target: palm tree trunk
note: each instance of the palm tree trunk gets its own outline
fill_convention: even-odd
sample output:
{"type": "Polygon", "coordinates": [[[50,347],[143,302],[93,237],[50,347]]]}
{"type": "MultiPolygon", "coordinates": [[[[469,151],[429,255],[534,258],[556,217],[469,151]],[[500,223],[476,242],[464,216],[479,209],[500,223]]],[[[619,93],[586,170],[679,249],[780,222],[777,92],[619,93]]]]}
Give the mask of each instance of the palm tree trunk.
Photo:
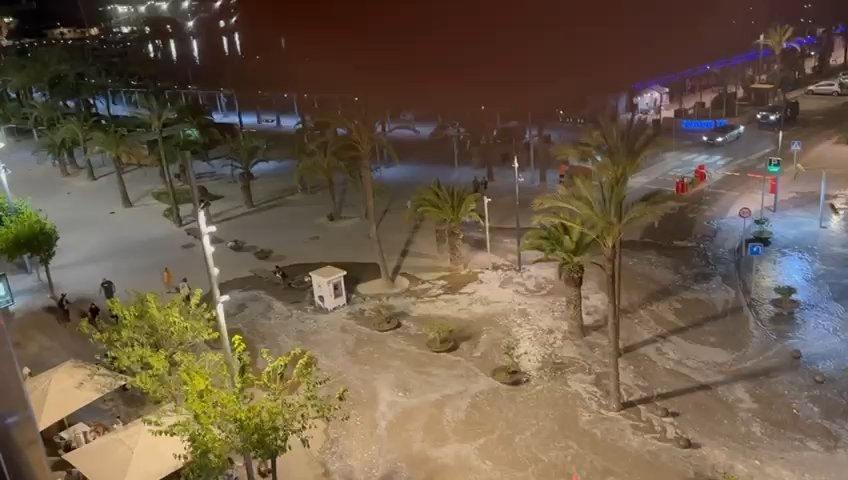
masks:
{"type": "Polygon", "coordinates": [[[615,412],[620,411],[622,407],[620,385],[619,358],[620,357],[618,340],[619,336],[619,328],[618,319],[616,315],[617,311],[616,298],[616,280],[617,276],[616,267],[616,250],[614,246],[610,251],[606,252],[607,288],[608,305],[607,310],[608,318],[607,322],[609,349],[610,387],[610,409],[615,412]]]}
{"type": "Polygon", "coordinates": [[[96,180],[96,174],[95,176],[94,168],[88,153],[86,146],[83,146],[82,149],[83,154],[87,172],[87,176],[89,180],[94,181],[96,180]]]}
{"type": "Polygon", "coordinates": [[[43,266],[45,271],[45,275],[47,279],[48,287],[50,294],[51,298],[56,298],[55,289],[52,277],[49,266],[49,263],[41,262],[43,266]]]}
{"type": "Polygon", "coordinates": [[[159,149],[161,166],[165,176],[165,182],[171,199],[172,215],[172,219],[175,225],[179,228],[182,224],[182,221],[178,204],[175,190],[171,176],[169,167],[165,153],[163,138],[160,131],[157,138],[159,149]]]}
{"type": "Polygon", "coordinates": [[[377,220],[375,209],[373,182],[371,170],[370,159],[366,159],[360,163],[361,174],[363,193],[364,191],[367,216],[370,224],[370,234],[375,250],[382,280],[387,284],[391,284],[391,278],[382,244],[378,235],[377,220]]]}
{"type": "Polygon", "coordinates": [[[255,208],[255,206],[252,195],[250,173],[246,171],[239,175],[240,184],[240,188],[242,195],[244,206],[249,209],[255,208]]]}
{"type": "Polygon", "coordinates": [[[460,230],[459,226],[451,226],[447,228],[447,238],[450,264],[455,267],[460,267],[463,263],[461,252],[461,247],[462,233],[460,230]]]}
{"type": "Polygon", "coordinates": [[[62,177],[66,177],[70,175],[66,161],[65,156],[60,153],[55,157],[59,167],[60,173],[62,177]]]}
{"type": "Polygon", "coordinates": [[[193,213],[195,220],[199,217],[198,216],[200,202],[198,195],[196,180],[193,168],[193,160],[190,152],[184,152],[183,160],[185,167],[186,176],[188,177],[189,188],[190,188],[193,207],[193,213]]]}
{"type": "Polygon", "coordinates": [[[339,207],[336,194],[335,187],[335,182],[331,173],[326,179],[332,210],[332,221],[338,220],[340,216],[339,207]]]}
{"type": "Polygon", "coordinates": [[[566,312],[567,330],[570,335],[576,338],[582,338],[585,336],[582,307],[582,287],[584,276],[584,269],[582,265],[578,265],[564,272],[563,277],[563,281],[566,287],[566,312]]]}
{"type": "Polygon", "coordinates": [[[72,168],[76,170],[81,170],[82,168],[77,161],[74,152],[74,148],[72,147],[68,147],[67,152],[67,154],[68,162],[71,167],[72,168]]]}
{"type": "Polygon", "coordinates": [[[128,193],[125,181],[123,176],[122,167],[118,158],[116,157],[111,157],[112,159],[115,175],[118,185],[122,203],[123,208],[129,208],[133,206],[128,193]]]}
{"type": "Polygon", "coordinates": [[[442,254],[445,252],[448,241],[447,234],[448,236],[446,225],[442,222],[437,222],[434,230],[436,243],[437,253],[442,254]]]}

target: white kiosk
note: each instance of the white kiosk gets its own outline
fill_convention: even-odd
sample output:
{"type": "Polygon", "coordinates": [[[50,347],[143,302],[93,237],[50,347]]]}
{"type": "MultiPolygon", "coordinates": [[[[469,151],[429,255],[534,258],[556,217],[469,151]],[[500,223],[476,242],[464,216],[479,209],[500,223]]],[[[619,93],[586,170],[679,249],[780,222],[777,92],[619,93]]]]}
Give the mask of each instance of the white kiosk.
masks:
{"type": "Polygon", "coordinates": [[[327,311],[331,311],[347,304],[347,300],[344,282],[344,277],[347,272],[338,268],[331,266],[325,266],[309,273],[311,280],[313,291],[315,304],[327,311]]]}

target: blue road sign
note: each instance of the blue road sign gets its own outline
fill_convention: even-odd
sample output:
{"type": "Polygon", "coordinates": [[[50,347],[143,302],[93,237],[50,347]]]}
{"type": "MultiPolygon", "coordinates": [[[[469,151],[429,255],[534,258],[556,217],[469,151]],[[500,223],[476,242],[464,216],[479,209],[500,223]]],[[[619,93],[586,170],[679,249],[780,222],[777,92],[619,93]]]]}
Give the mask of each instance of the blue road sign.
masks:
{"type": "Polygon", "coordinates": [[[803,150],[802,149],[802,142],[799,140],[793,140],[791,143],[791,151],[795,152],[803,150]]]}
{"type": "Polygon", "coordinates": [[[760,243],[749,243],[747,253],[748,256],[761,256],[763,252],[764,245],[760,243]]]}

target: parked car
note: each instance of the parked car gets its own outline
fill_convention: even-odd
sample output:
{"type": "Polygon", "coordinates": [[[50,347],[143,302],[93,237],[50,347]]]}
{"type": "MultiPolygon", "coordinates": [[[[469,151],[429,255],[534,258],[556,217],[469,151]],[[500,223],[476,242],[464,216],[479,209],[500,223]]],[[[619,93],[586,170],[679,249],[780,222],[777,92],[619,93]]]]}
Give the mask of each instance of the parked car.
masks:
{"type": "Polygon", "coordinates": [[[840,72],[837,78],[837,82],[844,88],[848,88],[848,71],[840,72]]]}
{"type": "Polygon", "coordinates": [[[772,104],[758,111],[756,116],[758,121],[761,126],[770,126],[779,125],[782,123],[790,122],[796,119],[799,113],[800,105],[798,100],[788,101],[783,105],[778,105],[772,104]]]}
{"type": "Polygon", "coordinates": [[[448,138],[455,135],[462,137],[467,134],[466,130],[456,121],[440,122],[435,126],[430,135],[430,139],[435,139],[448,138]]]}
{"type": "Polygon", "coordinates": [[[806,94],[810,95],[815,94],[819,94],[837,96],[841,95],[842,93],[841,89],[837,81],[823,81],[816,84],[809,86],[806,91],[806,94]]]}
{"type": "Polygon", "coordinates": [[[716,127],[704,134],[702,138],[705,143],[712,145],[723,145],[738,139],[741,138],[744,131],[744,126],[740,125],[728,124],[716,127]]]}

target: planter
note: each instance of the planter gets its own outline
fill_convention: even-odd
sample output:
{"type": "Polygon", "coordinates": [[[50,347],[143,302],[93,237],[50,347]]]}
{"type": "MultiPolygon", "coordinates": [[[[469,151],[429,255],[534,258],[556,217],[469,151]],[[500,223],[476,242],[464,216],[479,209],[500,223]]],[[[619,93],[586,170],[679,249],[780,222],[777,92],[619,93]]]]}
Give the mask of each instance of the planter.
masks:
{"type": "Polygon", "coordinates": [[[367,327],[374,331],[382,333],[390,331],[396,329],[400,327],[400,323],[398,319],[393,317],[385,319],[384,318],[378,319],[373,319],[369,322],[366,323],[367,327]]]}
{"type": "Polygon", "coordinates": [[[492,370],[491,374],[492,378],[502,384],[510,386],[518,386],[528,382],[529,376],[525,373],[508,366],[501,366],[492,370]]]}
{"type": "Polygon", "coordinates": [[[772,306],[783,313],[792,313],[797,310],[800,306],[800,302],[794,299],[790,298],[787,299],[783,298],[775,298],[770,301],[770,303],[772,306]]]}
{"type": "Polygon", "coordinates": [[[272,253],[273,255],[273,250],[267,249],[260,249],[254,252],[254,256],[258,259],[262,260],[266,260],[271,257],[272,253]]]}
{"type": "Polygon", "coordinates": [[[448,352],[452,350],[457,346],[453,339],[443,339],[429,338],[426,343],[427,348],[432,352],[437,353],[444,353],[448,352]]]}
{"type": "Polygon", "coordinates": [[[245,246],[245,242],[238,240],[233,240],[229,242],[228,241],[227,246],[228,248],[234,251],[241,251],[243,250],[245,246]]]}

